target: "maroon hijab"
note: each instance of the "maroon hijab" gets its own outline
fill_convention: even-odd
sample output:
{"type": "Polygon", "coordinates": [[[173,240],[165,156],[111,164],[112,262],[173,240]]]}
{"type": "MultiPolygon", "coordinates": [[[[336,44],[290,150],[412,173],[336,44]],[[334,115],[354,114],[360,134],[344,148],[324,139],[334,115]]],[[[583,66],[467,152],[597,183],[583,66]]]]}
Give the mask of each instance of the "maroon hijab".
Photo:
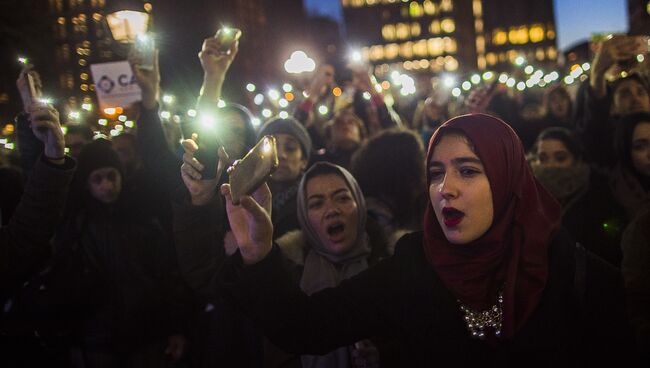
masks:
{"type": "Polygon", "coordinates": [[[485,114],[470,114],[453,118],[442,125],[431,138],[427,155],[427,184],[431,183],[428,167],[431,161],[435,146],[446,131],[452,128],[463,132],[483,164],[492,192],[494,215],[493,223],[486,233],[476,240],[468,244],[459,245],[448,243],[429,200],[424,221],[424,248],[427,259],[448,289],[464,304],[475,310],[484,310],[495,304],[498,291],[502,289],[504,295],[502,336],[509,338],[527,321],[539,303],[548,275],[548,247],[560,225],[561,207],[546,190],[537,182],[527,164],[521,142],[513,130],[501,120],[485,114]]]}

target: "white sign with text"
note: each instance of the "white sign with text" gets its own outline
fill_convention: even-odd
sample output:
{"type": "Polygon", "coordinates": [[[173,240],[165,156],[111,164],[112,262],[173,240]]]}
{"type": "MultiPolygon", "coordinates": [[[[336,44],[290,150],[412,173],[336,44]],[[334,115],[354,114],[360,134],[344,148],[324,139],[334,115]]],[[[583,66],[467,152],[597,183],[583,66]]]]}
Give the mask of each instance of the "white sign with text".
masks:
{"type": "Polygon", "coordinates": [[[134,103],[141,101],[141,92],[131,68],[127,61],[113,62],[96,64],[92,64],[90,67],[95,86],[95,91],[99,101],[100,109],[115,107],[121,107],[125,108],[134,103]]]}

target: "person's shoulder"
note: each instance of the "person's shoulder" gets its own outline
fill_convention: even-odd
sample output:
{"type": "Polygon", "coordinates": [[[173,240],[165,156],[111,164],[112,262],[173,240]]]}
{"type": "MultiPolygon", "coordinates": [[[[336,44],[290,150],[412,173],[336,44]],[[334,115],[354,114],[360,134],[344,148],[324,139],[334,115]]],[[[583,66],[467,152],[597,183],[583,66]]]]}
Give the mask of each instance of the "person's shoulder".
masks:
{"type": "Polygon", "coordinates": [[[423,231],[418,231],[405,234],[398,240],[395,246],[395,257],[405,257],[421,255],[423,256],[423,231]]]}

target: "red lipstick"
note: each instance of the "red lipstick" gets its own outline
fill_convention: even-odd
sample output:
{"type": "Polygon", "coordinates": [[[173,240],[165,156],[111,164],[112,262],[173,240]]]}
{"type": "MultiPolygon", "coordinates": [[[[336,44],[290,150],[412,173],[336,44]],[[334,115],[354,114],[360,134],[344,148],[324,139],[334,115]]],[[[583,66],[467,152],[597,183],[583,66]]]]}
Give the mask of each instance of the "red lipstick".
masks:
{"type": "Polygon", "coordinates": [[[442,209],[443,221],[446,227],[454,227],[460,224],[464,218],[464,214],[463,212],[452,207],[445,207],[442,209]]]}

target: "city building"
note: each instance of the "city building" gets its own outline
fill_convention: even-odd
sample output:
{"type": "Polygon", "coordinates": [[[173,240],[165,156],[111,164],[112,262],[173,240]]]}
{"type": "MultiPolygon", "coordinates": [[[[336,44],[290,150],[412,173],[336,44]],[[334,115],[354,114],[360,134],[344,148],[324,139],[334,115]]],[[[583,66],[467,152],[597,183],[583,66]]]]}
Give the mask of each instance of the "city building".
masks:
{"type": "Polygon", "coordinates": [[[650,35],[650,0],[628,0],[629,28],[629,33],[633,35],[650,35]]]}
{"type": "Polygon", "coordinates": [[[364,58],[376,67],[375,72],[379,74],[385,73],[393,65],[407,70],[436,72],[469,72],[477,70],[507,70],[521,56],[528,62],[537,64],[554,63],[557,58],[556,36],[552,0],[535,1],[495,0],[429,0],[419,1],[397,0],[341,0],[350,45],[361,48],[364,58]]]}

